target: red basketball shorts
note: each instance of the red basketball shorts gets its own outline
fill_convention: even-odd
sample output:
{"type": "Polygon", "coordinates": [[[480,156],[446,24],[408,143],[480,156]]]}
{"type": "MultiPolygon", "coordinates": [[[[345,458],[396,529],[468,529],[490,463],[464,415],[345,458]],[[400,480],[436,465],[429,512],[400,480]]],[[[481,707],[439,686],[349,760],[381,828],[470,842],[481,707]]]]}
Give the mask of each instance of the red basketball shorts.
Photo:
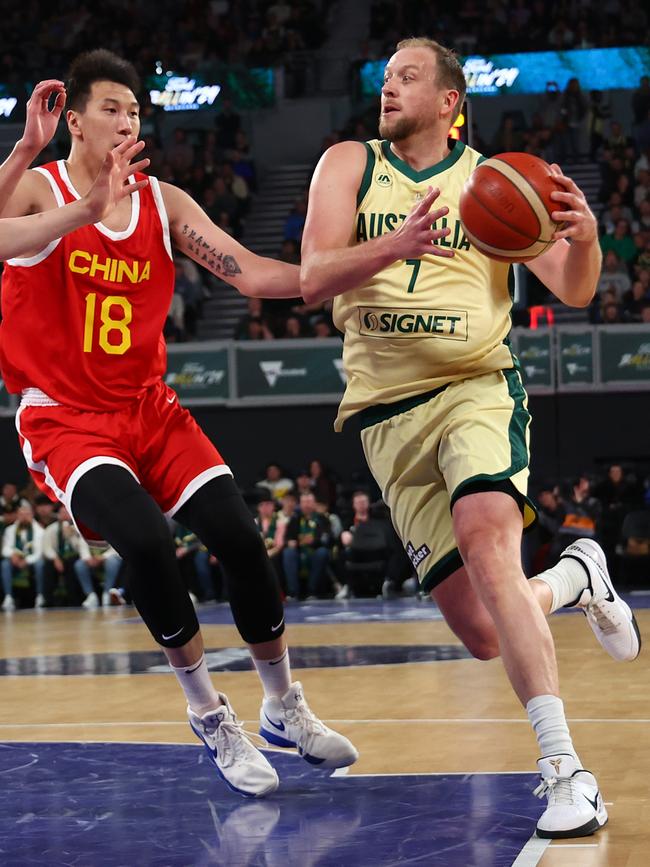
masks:
{"type": "Polygon", "coordinates": [[[94,467],[106,464],[124,466],[150,494],[167,517],[171,517],[201,486],[214,477],[231,473],[218,451],[199,427],[188,411],[180,406],[175,393],[161,381],[146,391],[140,399],[113,412],[95,412],[75,409],[51,402],[46,405],[25,405],[25,397],[16,415],[16,422],[20,443],[28,468],[38,487],[52,499],[62,502],[69,511],[74,488],[80,477],[94,467]]]}

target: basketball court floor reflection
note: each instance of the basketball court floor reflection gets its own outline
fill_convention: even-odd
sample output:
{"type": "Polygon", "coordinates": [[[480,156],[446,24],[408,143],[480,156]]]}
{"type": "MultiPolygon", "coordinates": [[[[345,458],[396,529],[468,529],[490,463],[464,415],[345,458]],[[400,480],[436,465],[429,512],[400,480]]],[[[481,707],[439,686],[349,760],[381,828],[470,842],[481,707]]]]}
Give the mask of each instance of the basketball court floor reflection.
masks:
{"type": "MultiPolygon", "coordinates": [[[[594,837],[550,843],[534,838],[534,826],[544,807],[531,793],[536,784],[534,738],[497,662],[480,663],[468,657],[430,603],[399,600],[296,605],[286,608],[293,664],[318,713],[354,740],[362,756],[347,774],[314,769],[289,751],[267,750],[282,780],[277,794],[257,802],[236,797],[221,783],[183,719],[183,697],[133,610],[17,612],[0,620],[0,864],[7,867],[30,865],[80,865],[84,867],[224,865],[235,867],[365,867],[416,864],[438,867],[624,867],[646,867],[649,858],[650,686],[643,652],[638,662],[621,666],[604,657],[578,614],[552,617],[570,725],[585,761],[598,773],[610,815],[610,826],[594,837]]],[[[223,605],[199,610],[214,679],[230,696],[247,729],[255,730],[261,690],[223,605]]],[[[650,596],[631,596],[642,632],[650,625],[650,596]]]]}

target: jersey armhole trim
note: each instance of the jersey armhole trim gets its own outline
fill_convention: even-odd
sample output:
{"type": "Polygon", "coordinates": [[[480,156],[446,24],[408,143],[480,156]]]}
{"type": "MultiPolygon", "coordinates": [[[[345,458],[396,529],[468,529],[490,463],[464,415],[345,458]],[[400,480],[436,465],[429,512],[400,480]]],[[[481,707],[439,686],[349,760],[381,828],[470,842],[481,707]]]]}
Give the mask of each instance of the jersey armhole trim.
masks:
{"type": "MultiPolygon", "coordinates": [[[[8,265],[22,267],[31,267],[38,264],[46,259],[60,243],[61,238],[57,238],[52,241],[44,248],[31,257],[25,258],[18,257],[6,260],[8,265]]],[[[62,207],[66,204],[61,192],[50,172],[40,167],[36,167],[33,171],[37,172],[45,177],[49,183],[58,207],[62,207]]]]}
{"type": "Polygon", "coordinates": [[[163,198],[158,179],[149,175],[149,182],[162,227],[163,233],[163,242],[170,259],[173,260],[173,254],[171,244],[169,222],[163,198]]]}
{"type": "Polygon", "coordinates": [[[489,158],[482,154],[480,155],[479,156],[477,162],[477,166],[484,162],[489,158]]]}
{"type": "Polygon", "coordinates": [[[357,195],[357,209],[360,206],[367,193],[371,183],[375,164],[375,153],[371,146],[366,142],[363,142],[367,152],[366,157],[366,164],[359,189],[357,195]]]}

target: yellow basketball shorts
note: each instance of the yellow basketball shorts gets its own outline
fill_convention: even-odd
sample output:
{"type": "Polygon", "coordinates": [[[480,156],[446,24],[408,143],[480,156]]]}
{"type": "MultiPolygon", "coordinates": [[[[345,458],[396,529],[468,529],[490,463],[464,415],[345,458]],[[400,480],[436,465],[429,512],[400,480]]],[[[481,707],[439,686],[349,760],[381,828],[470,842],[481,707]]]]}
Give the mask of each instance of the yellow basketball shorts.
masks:
{"type": "Polygon", "coordinates": [[[527,496],[530,416],[527,409],[527,397],[518,370],[508,369],[457,381],[437,390],[392,404],[371,407],[361,412],[361,438],[367,462],[391,511],[393,523],[416,570],[423,590],[429,591],[463,565],[454,536],[451,510],[458,498],[472,491],[502,490],[506,481],[510,481],[518,493],[525,529],[536,521],[536,510],[527,496]]]}

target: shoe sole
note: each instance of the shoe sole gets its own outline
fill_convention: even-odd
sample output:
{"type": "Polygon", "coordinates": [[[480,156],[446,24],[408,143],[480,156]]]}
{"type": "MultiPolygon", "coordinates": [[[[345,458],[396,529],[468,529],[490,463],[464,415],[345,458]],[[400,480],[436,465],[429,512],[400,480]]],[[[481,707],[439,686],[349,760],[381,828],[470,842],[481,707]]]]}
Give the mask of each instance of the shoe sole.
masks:
{"type": "MultiPolygon", "coordinates": [[[[636,636],[638,646],[637,653],[632,657],[626,657],[622,659],[613,658],[619,661],[633,661],[638,658],[642,647],[642,639],[636,618],[630,606],[620,597],[615,588],[609,574],[606,562],[599,562],[598,558],[589,553],[589,549],[593,548],[593,555],[602,554],[603,560],[604,558],[601,547],[588,538],[584,540],[579,540],[573,544],[587,549],[585,556],[589,557],[603,572],[606,576],[605,583],[616,601],[622,606],[629,616],[629,621],[636,636]]],[[[576,560],[584,566],[585,565],[579,556],[570,553],[566,558],[576,560]]],[[[587,606],[578,606],[586,613],[587,606]]]]}
{"type": "Polygon", "coordinates": [[[300,756],[302,758],[310,764],[318,767],[334,769],[351,766],[358,758],[358,753],[348,759],[335,761],[319,757],[303,752],[297,744],[278,735],[274,732],[268,730],[261,726],[258,733],[269,742],[275,746],[286,748],[295,748],[300,756]]]}
{"type": "Polygon", "coordinates": [[[228,787],[232,791],[246,798],[251,799],[262,798],[276,790],[280,784],[277,779],[274,784],[265,790],[257,793],[249,792],[238,788],[231,783],[225,776],[217,764],[212,748],[208,745],[200,731],[195,728],[190,721],[190,727],[202,743],[210,761],[216,770],[218,775],[228,787]]]}
{"type": "Polygon", "coordinates": [[[561,831],[551,831],[543,830],[538,827],[536,829],[536,835],[541,838],[546,839],[568,839],[576,837],[581,837],[593,835],[595,833],[607,824],[607,819],[601,824],[596,816],[593,819],[578,828],[561,831]]]}

